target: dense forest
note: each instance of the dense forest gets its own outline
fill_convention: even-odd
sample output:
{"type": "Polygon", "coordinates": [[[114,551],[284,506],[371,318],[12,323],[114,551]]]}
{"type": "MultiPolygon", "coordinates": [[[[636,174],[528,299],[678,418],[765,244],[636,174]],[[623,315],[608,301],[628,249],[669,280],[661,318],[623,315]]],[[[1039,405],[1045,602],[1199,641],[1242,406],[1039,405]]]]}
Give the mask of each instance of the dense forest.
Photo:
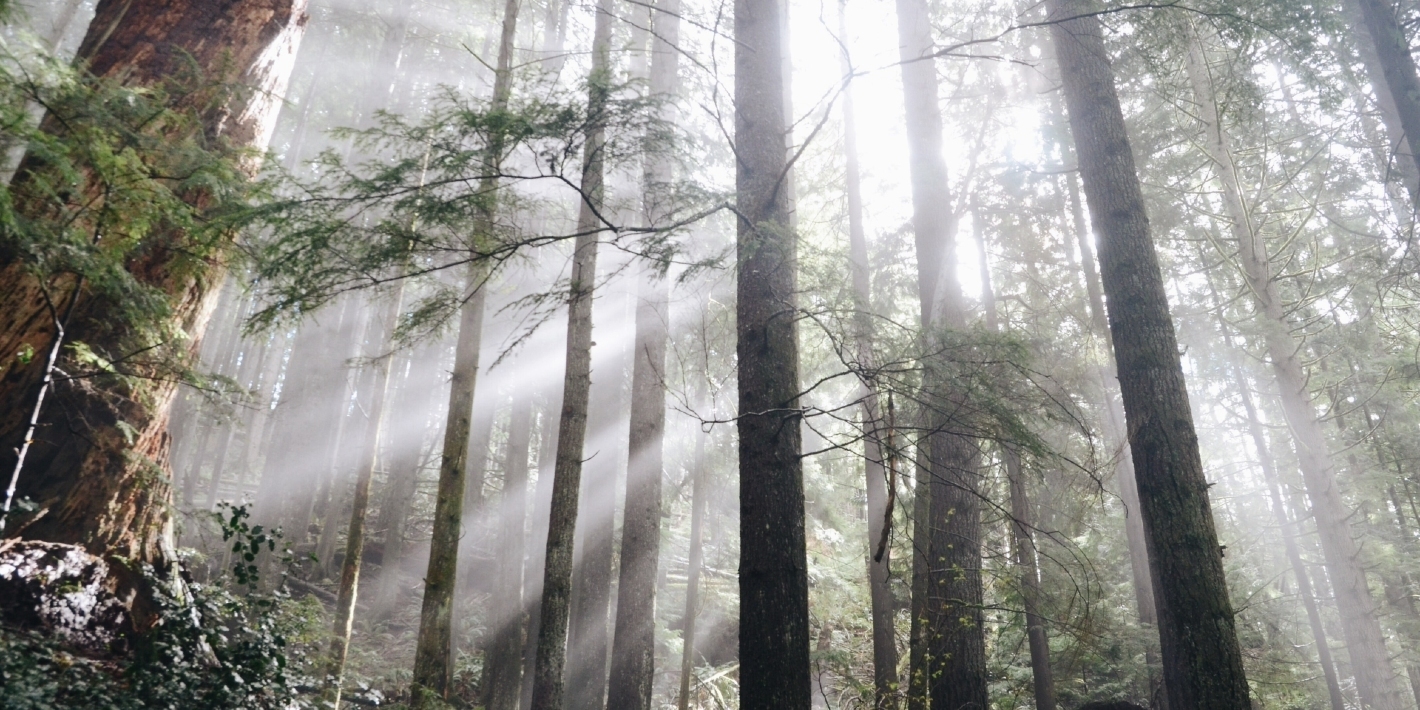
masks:
{"type": "Polygon", "coordinates": [[[1420,364],[1420,1],[1392,0],[0,0],[0,708],[485,708],[489,710],[1012,710],[1408,710],[1420,708],[1420,364]]]}

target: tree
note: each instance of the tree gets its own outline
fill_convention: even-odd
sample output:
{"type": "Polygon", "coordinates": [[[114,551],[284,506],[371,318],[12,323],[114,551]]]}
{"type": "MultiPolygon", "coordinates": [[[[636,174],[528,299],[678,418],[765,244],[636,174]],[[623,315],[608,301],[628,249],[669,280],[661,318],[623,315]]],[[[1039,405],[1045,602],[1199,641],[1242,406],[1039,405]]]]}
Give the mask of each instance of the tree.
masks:
{"type": "Polygon", "coordinates": [[[913,209],[912,222],[916,252],[922,359],[922,431],[918,444],[918,494],[928,499],[914,510],[914,545],[924,553],[920,564],[914,564],[914,605],[909,703],[915,708],[984,708],[988,704],[981,572],[978,444],[970,437],[970,424],[961,418],[968,408],[965,395],[953,385],[949,355],[952,339],[967,328],[965,306],[956,274],[956,242],[957,220],[942,151],[942,127],[930,16],[926,0],[897,0],[897,14],[900,66],[904,91],[913,209]]]}
{"type": "Polygon", "coordinates": [[[1350,515],[1342,499],[1327,441],[1308,389],[1308,379],[1298,355],[1300,348],[1285,314],[1288,309],[1278,289],[1264,237],[1256,226],[1246,201],[1233,155],[1232,139],[1222,119],[1203,42],[1196,29],[1190,29],[1186,67],[1205,134],[1203,145],[1221,189],[1227,228],[1237,245],[1239,265],[1256,307],[1257,317],[1282,401],[1284,416],[1298,448],[1299,460],[1337,602],[1362,704],[1384,710],[1398,709],[1402,703],[1378,618],[1377,607],[1368,587],[1359,549],[1347,522],[1350,515]]]}
{"type": "Polygon", "coordinates": [[[1150,239],[1148,219],[1100,22],[1088,0],[1051,0],[1048,9],[1056,55],[1061,68],[1065,98],[1090,213],[1100,235],[1101,282],[1107,302],[1110,324],[1155,589],[1166,688],[1171,708],[1247,708],[1251,705],[1208,494],[1172,322],[1156,253],[1150,239]]]}
{"type": "Polygon", "coordinates": [[[568,289],[568,316],[564,386],[546,546],[543,587],[531,708],[535,710],[561,710],[564,706],[564,671],[566,667],[574,542],[591,384],[592,302],[596,277],[597,246],[602,225],[600,217],[603,195],[603,159],[604,112],[610,91],[611,70],[610,59],[611,23],[614,17],[613,0],[600,0],[597,6],[592,51],[592,65],[588,80],[588,136],[584,145],[578,235],[575,241],[572,272],[568,289]]]}
{"type": "Polygon", "coordinates": [[[1359,35],[1363,28],[1366,35],[1357,37],[1372,85],[1377,95],[1390,136],[1391,147],[1401,164],[1399,168],[1412,198],[1412,210],[1420,203],[1420,169],[1416,164],[1420,156],[1420,76],[1406,34],[1397,17],[1395,5],[1387,0],[1344,0],[1349,11],[1359,15],[1361,21],[1355,29],[1359,35]]]}
{"type": "Polygon", "coordinates": [[[740,593],[739,646],[741,706],[751,710],[808,710],[810,703],[808,592],[798,381],[796,238],[791,225],[792,206],[786,182],[789,172],[782,49],[785,18],[779,0],[736,0],[734,11],[735,63],[735,153],[736,157],[738,414],[740,497],[740,593]]]}
{"type": "MultiPolygon", "coordinates": [[[[479,362],[488,270],[487,264],[477,260],[469,263],[467,285],[472,291],[460,309],[458,333],[442,452],[435,513],[411,693],[414,708],[435,706],[435,698],[446,698],[452,676],[453,654],[452,644],[453,608],[466,481],[470,426],[479,362]]],[[[520,4],[514,0],[505,3],[497,64],[490,110],[495,113],[506,110],[512,89],[513,46],[520,4]]],[[[503,148],[499,133],[495,130],[484,149],[484,164],[489,167],[478,188],[485,197],[477,232],[481,236],[493,230],[498,174],[503,148]]]]}
{"type": "Polygon", "coordinates": [[[520,698],[524,636],[524,618],[523,569],[529,454],[533,411],[531,396],[517,394],[510,417],[498,536],[498,583],[492,594],[489,612],[491,641],[486,647],[482,686],[488,710],[516,710],[520,698]]]}
{"type": "MultiPolygon", "coordinates": [[[[115,223],[121,204],[109,202],[70,227],[90,228],[88,242],[123,248],[117,262],[135,298],[148,298],[157,315],[144,324],[134,317],[133,303],[94,297],[101,284],[73,269],[45,272],[8,229],[0,258],[0,339],[7,354],[30,348],[55,353],[48,361],[73,374],[92,370],[84,361],[111,364],[84,387],[60,387],[55,393],[58,406],[43,407],[43,385],[52,375],[43,357],[26,366],[8,366],[0,383],[0,440],[5,470],[18,476],[17,496],[30,499],[43,514],[12,521],[5,535],[81,544],[95,554],[158,563],[171,559],[168,415],[179,383],[170,365],[185,362],[212,313],[231,247],[232,231],[200,236],[176,211],[141,222],[115,223]],[[30,415],[37,415],[39,437],[27,432],[30,415]]],[[[178,77],[240,88],[229,93],[195,90],[170,94],[174,109],[193,118],[163,123],[162,145],[199,144],[234,156],[266,147],[306,20],[304,0],[222,0],[218,2],[130,2],[102,0],[78,54],[91,75],[138,89],[161,90],[178,77]]],[[[29,226],[77,215],[76,209],[112,193],[93,163],[78,168],[77,180],[51,202],[44,196],[58,155],[27,156],[10,186],[17,212],[9,217],[29,226]]],[[[219,196],[197,184],[172,180],[173,196],[198,211],[217,204],[219,196]]],[[[51,116],[42,126],[50,134],[74,136],[88,127],[51,116]]],[[[254,155],[241,155],[238,166],[249,175],[260,165],[254,155]]]]}
{"type": "MultiPolygon", "coordinates": [[[[618,591],[607,707],[630,710],[651,710],[656,648],[655,631],[656,588],[662,514],[663,444],[666,402],[664,382],[669,320],[666,279],[659,264],[648,264],[637,294],[632,373],[628,468],[623,520],[618,591]]],[[[678,89],[680,0],[660,0],[655,7],[648,91],[653,100],[672,102],[678,89]]],[[[673,176],[662,153],[648,146],[643,175],[643,220],[648,228],[662,227],[670,218],[668,189],[673,176]]]]}
{"type": "Polygon", "coordinates": [[[872,625],[875,709],[884,710],[896,707],[899,682],[897,668],[898,662],[892,593],[889,582],[892,558],[887,539],[892,513],[888,501],[896,481],[896,471],[887,469],[889,457],[896,455],[887,450],[885,437],[891,424],[885,416],[875,374],[876,367],[872,344],[874,314],[871,301],[871,276],[864,222],[862,189],[857,142],[856,119],[851,80],[853,69],[849,51],[845,0],[838,3],[840,37],[845,81],[842,109],[846,175],[845,188],[848,210],[850,267],[854,298],[853,333],[857,369],[861,383],[859,394],[862,403],[864,436],[864,465],[867,531],[867,555],[872,625]]]}

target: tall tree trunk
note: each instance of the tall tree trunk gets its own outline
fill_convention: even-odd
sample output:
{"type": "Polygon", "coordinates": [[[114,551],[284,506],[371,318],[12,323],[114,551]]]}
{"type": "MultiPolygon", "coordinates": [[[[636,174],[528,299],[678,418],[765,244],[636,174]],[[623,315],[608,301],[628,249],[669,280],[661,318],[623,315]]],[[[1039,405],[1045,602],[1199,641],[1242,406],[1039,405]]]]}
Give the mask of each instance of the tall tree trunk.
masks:
{"type": "Polygon", "coordinates": [[[740,503],[739,648],[741,706],[747,710],[807,710],[811,703],[805,510],[800,441],[796,284],[797,256],[786,177],[789,173],[782,48],[785,18],[779,0],[735,0],[735,145],[737,157],[737,334],[740,503]]]}
{"type": "MultiPolygon", "coordinates": [[[[1276,466],[1251,394],[1250,384],[1234,362],[1231,368],[1235,385],[1241,396],[1248,425],[1248,433],[1254,445],[1268,490],[1274,518],[1283,536],[1284,550],[1298,587],[1298,593],[1305,609],[1325,681],[1332,710],[1345,710],[1345,702],[1310,579],[1296,542],[1297,532],[1282,498],[1276,466]]],[[[1225,333],[1225,341],[1232,338],[1225,333]]]]}
{"type": "Polygon", "coordinates": [[[526,592],[527,636],[523,652],[523,674],[520,707],[526,710],[531,707],[532,692],[541,615],[541,586],[545,571],[545,553],[552,496],[552,489],[557,449],[557,431],[561,408],[561,396],[559,390],[554,397],[550,395],[541,416],[537,483],[535,493],[527,563],[526,592]]]}
{"type": "MultiPolygon", "coordinates": [[[[19,476],[17,497],[34,500],[39,514],[12,518],[6,536],[80,544],[99,556],[117,555],[136,561],[162,563],[172,557],[168,417],[177,386],[175,377],[138,377],[130,387],[98,377],[82,388],[63,387],[54,393],[60,404],[43,408],[39,422],[43,434],[32,443],[19,476]]],[[[235,147],[262,149],[267,145],[306,21],[305,0],[101,0],[78,53],[91,73],[137,87],[155,85],[192,67],[211,80],[232,82],[253,88],[235,92],[222,106],[187,106],[201,114],[200,130],[235,147]]],[[[201,337],[209,319],[224,275],[222,247],[209,259],[195,263],[185,246],[186,235],[170,228],[146,234],[142,256],[127,265],[133,277],[164,295],[170,308],[165,320],[171,331],[201,337]]],[[[73,279],[43,285],[10,255],[0,256],[0,352],[15,353],[25,342],[42,352],[58,339],[44,293],[55,287],[73,289],[73,279]]],[[[148,345],[115,308],[81,288],[65,295],[71,314],[64,336],[114,360],[148,345]]],[[[31,411],[46,373],[42,357],[27,367],[8,367],[0,383],[0,471],[15,468],[31,411]]],[[[45,169],[38,160],[25,159],[10,186],[20,205],[35,181],[32,172],[45,169]]],[[[194,343],[184,341],[150,352],[159,361],[164,353],[189,358],[194,343]]],[[[65,355],[59,366],[80,370],[65,355]]],[[[259,165],[251,160],[243,168],[254,172],[259,165]]]]}
{"type": "MultiPolygon", "coordinates": [[[[961,332],[966,327],[966,314],[956,273],[956,220],[942,148],[942,127],[930,16],[926,0],[897,0],[900,66],[905,99],[922,333],[920,342],[923,354],[924,449],[919,449],[919,474],[924,474],[928,497],[925,519],[917,519],[927,547],[920,586],[918,646],[912,679],[919,687],[909,689],[935,708],[985,708],[988,704],[981,571],[978,443],[959,432],[970,428],[951,421],[951,412],[965,410],[964,395],[953,388],[944,354],[951,331],[961,332]]],[[[915,707],[925,707],[924,700],[913,700],[915,707]]]]}
{"type": "Polygon", "coordinates": [[[533,411],[531,393],[516,394],[510,418],[503,488],[499,510],[498,584],[492,593],[488,626],[493,641],[487,645],[482,686],[486,695],[485,705],[488,710],[517,710],[520,697],[524,632],[524,605],[523,576],[529,452],[533,411]]]}
{"type": "MultiPolygon", "coordinates": [[[[607,705],[608,710],[651,710],[655,673],[655,613],[662,510],[663,444],[665,421],[665,365],[669,323],[668,287],[661,264],[646,264],[637,295],[628,446],[629,452],[621,547],[617,607],[607,705]]],[[[655,6],[648,90],[652,98],[672,103],[678,89],[680,0],[659,0],[655,6]]],[[[646,227],[663,228],[670,215],[669,188],[673,178],[670,163],[653,150],[647,154],[643,176],[643,216],[646,227]]],[[[674,121],[674,109],[668,109],[661,118],[674,121]]]]}
{"type": "Polygon", "coordinates": [[[1415,164],[1420,157],[1420,76],[1404,30],[1398,19],[1394,4],[1388,0],[1345,0],[1353,18],[1358,15],[1367,36],[1358,36],[1367,71],[1378,98],[1394,150],[1402,164],[1400,169],[1412,198],[1412,208],[1420,208],[1420,168],[1415,164]]]}
{"type": "Polygon", "coordinates": [[[547,539],[536,661],[531,708],[535,710],[561,710],[564,706],[564,672],[566,664],[574,541],[591,382],[592,312],[600,222],[596,212],[601,208],[603,196],[602,122],[611,78],[610,55],[611,25],[614,15],[612,0],[599,0],[596,11],[588,102],[589,130],[584,148],[580,214],[569,288],[565,375],[547,539]]]}
{"type": "MultiPolygon", "coordinates": [[[[691,501],[691,524],[689,542],[685,604],[682,620],[682,651],[677,706],[678,710],[688,710],[695,663],[696,623],[699,604],[699,591],[703,554],[704,523],[709,492],[707,479],[706,446],[709,435],[702,430],[697,434],[695,452],[691,465],[692,484],[691,501]]],[[[706,399],[702,396],[697,398],[697,405],[703,405],[706,399]]]]}
{"type": "MultiPolygon", "coordinates": [[[[874,709],[885,710],[896,707],[898,686],[896,635],[894,627],[895,610],[889,581],[891,556],[888,541],[891,519],[888,503],[895,475],[888,476],[886,462],[890,454],[883,445],[887,431],[877,385],[877,365],[872,345],[874,315],[871,294],[871,274],[865,233],[855,114],[851,78],[845,78],[842,109],[846,177],[845,182],[848,211],[850,268],[854,297],[853,337],[860,382],[859,397],[863,406],[864,462],[867,531],[867,559],[872,628],[874,676],[874,709]]],[[[844,77],[851,77],[853,69],[848,47],[846,0],[838,2],[839,35],[844,77]]]]}
{"type": "Polygon", "coordinates": [[[1298,356],[1299,344],[1295,342],[1262,235],[1251,219],[1232,154],[1231,139],[1221,120],[1204,48],[1196,30],[1190,33],[1186,67],[1205,132],[1204,147],[1222,188],[1221,195],[1231,235],[1238,245],[1240,266],[1255,303],[1266,348],[1280,392],[1285,418],[1296,442],[1299,461],[1317,522],[1320,539],[1336,595],[1343,630],[1362,705],[1380,710],[1399,710],[1403,704],[1377,615],[1377,605],[1366,582],[1360,551],[1347,522],[1350,516],[1341,497],[1328,444],[1307,387],[1307,378],[1298,356]]]}
{"type": "Polygon", "coordinates": [[[384,434],[385,408],[394,361],[394,336],[403,302],[404,281],[400,280],[387,299],[386,307],[380,318],[381,334],[370,339],[376,348],[371,402],[368,414],[370,421],[369,433],[362,442],[361,459],[356,479],[338,590],[328,676],[333,687],[330,693],[336,710],[340,707],[343,674],[351,636],[366,535],[365,526],[373,477],[380,464],[379,452],[384,434]]]}
{"type": "MultiPolygon", "coordinates": [[[[1076,173],[1066,175],[1066,187],[1074,232],[1081,257],[1081,268],[1085,281],[1091,330],[1104,348],[1104,362],[1095,373],[1099,396],[1104,401],[1103,437],[1108,459],[1113,465],[1115,480],[1124,509],[1126,543],[1130,559],[1130,568],[1139,624],[1149,628],[1157,627],[1157,613],[1133,460],[1124,424],[1125,417],[1118,387],[1118,375],[1096,262],[1092,233],[1087,226],[1076,173]]],[[[1150,705],[1157,710],[1168,710],[1167,695],[1157,670],[1159,662],[1157,647],[1151,644],[1145,653],[1148,670],[1150,705]]],[[[1061,150],[1074,153],[1067,134],[1061,142],[1061,150]]],[[[1056,103],[1056,116],[1063,123],[1066,119],[1056,103]]]]}
{"type": "MultiPolygon", "coordinates": [[[[573,710],[599,710],[605,705],[610,647],[610,621],[611,591],[615,551],[615,517],[617,481],[622,468],[618,433],[628,414],[623,395],[629,380],[625,347],[618,342],[602,348],[591,368],[599,377],[589,390],[588,411],[597,414],[584,438],[596,448],[583,447],[583,463],[580,487],[568,636],[566,706],[573,710]]],[[[629,302],[620,295],[605,294],[602,314],[592,316],[606,331],[621,332],[629,302]]]]}
{"type": "MultiPolygon", "coordinates": [[[[1006,468],[1009,493],[1011,556],[1019,571],[1021,595],[1031,662],[1036,710],[1056,710],[1056,701],[1045,620],[1039,609],[1041,590],[1035,543],[1033,535],[1036,525],[1027,490],[1024,470],[1019,453],[1010,442],[998,442],[1006,468]]],[[[988,331],[999,332],[1001,328],[997,311],[997,300],[991,276],[985,232],[978,226],[975,231],[986,323],[988,331]]]]}
{"type": "MultiPolygon", "coordinates": [[[[444,438],[434,520],[411,694],[413,708],[437,707],[436,698],[447,698],[453,670],[452,636],[454,591],[457,579],[458,552],[462,526],[470,426],[480,351],[488,269],[485,264],[471,263],[466,288],[472,291],[461,312],[444,438]]],[[[520,1],[507,0],[504,9],[497,66],[489,109],[495,113],[506,109],[511,92],[513,52],[520,1]]],[[[479,193],[489,196],[476,231],[481,237],[491,233],[496,209],[497,177],[486,177],[479,185],[479,193]]],[[[495,132],[484,155],[491,174],[496,174],[503,149],[503,138],[495,132]]]]}
{"type": "Polygon", "coordinates": [[[1091,214],[1100,234],[1102,279],[1138,485],[1154,585],[1167,693],[1171,708],[1248,709],[1251,705],[1219,548],[1164,283],[1150,234],[1144,202],[1099,20],[1089,0],[1049,0],[1047,7],[1080,169],[1091,214]]]}
{"type": "Polygon", "coordinates": [[[399,597],[404,561],[408,519],[417,487],[430,413],[426,411],[428,390],[435,386],[429,373],[437,371],[437,349],[431,347],[415,350],[409,357],[408,370],[392,409],[395,422],[424,421],[424,428],[391,441],[392,449],[387,484],[381,505],[377,528],[383,531],[383,548],[381,556],[380,587],[375,605],[382,615],[392,613],[399,597]]]}

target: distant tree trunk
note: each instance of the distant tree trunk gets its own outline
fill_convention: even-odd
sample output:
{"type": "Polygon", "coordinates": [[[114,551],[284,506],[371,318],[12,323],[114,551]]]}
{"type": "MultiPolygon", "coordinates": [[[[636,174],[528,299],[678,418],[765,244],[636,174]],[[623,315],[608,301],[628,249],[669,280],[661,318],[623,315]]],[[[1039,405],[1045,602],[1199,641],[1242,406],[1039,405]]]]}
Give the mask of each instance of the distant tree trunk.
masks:
{"type": "MultiPolygon", "coordinates": [[[[665,422],[665,364],[669,322],[667,283],[660,264],[647,264],[637,297],[628,446],[629,450],[616,615],[607,706],[608,710],[651,710],[655,673],[655,612],[662,509],[663,445],[665,422]]],[[[649,83],[650,97],[671,102],[678,89],[680,0],[659,0],[655,7],[649,83]]],[[[670,211],[666,195],[672,178],[669,162],[653,151],[647,155],[643,177],[643,224],[653,228],[664,226],[670,211]]],[[[664,119],[674,119],[673,109],[665,112],[664,119]]]]}
{"type": "Polygon", "coordinates": [[[737,327],[740,505],[739,646],[741,706],[747,710],[806,710],[811,704],[805,509],[800,443],[801,415],[798,402],[797,257],[786,178],[789,171],[782,48],[785,18],[779,0],[735,0],[735,145],[737,157],[737,327]]]}
{"type": "MultiPolygon", "coordinates": [[[[628,416],[624,394],[628,383],[627,350],[620,342],[604,346],[591,366],[598,379],[589,390],[588,411],[598,415],[589,425],[585,439],[598,447],[589,451],[584,444],[576,533],[568,634],[566,707],[575,710],[599,710],[605,706],[610,648],[611,589],[615,556],[615,513],[618,478],[622,470],[620,446],[608,446],[618,435],[628,416]]],[[[611,316],[603,327],[607,331],[620,331],[629,302],[620,294],[603,296],[602,319],[611,316]]]]}
{"type": "Polygon", "coordinates": [[[50,32],[45,36],[46,44],[51,52],[57,51],[63,42],[77,14],[78,9],[83,4],[83,0],[63,0],[64,4],[54,19],[50,32]]]}
{"type": "Polygon", "coordinates": [[[1150,234],[1143,199],[1099,19],[1088,0],[1048,0],[1052,36],[1061,69],[1066,102],[1088,203],[1101,240],[1102,287],[1109,304],[1109,317],[1155,588],[1166,687],[1171,707],[1245,710],[1251,707],[1224,572],[1174,332],[1161,273],[1150,234]]]}
{"type": "MultiPolygon", "coordinates": [[[[1055,710],[1056,702],[1045,619],[1040,613],[1040,580],[1033,534],[1036,519],[1028,497],[1024,470],[1019,452],[1010,442],[998,442],[1006,468],[1009,493],[1011,554],[1019,572],[1022,602],[1031,662],[1036,710],[1055,710]]],[[[985,231],[980,226],[975,231],[982,289],[983,307],[988,331],[1001,331],[997,309],[997,300],[991,276],[985,231]]]]}
{"type": "Polygon", "coordinates": [[[527,617],[527,635],[523,652],[523,672],[520,707],[526,710],[531,707],[531,701],[541,615],[541,586],[545,571],[545,553],[552,496],[552,487],[557,449],[557,424],[560,420],[561,403],[559,391],[555,397],[549,397],[542,414],[539,429],[540,438],[537,480],[530,531],[527,561],[525,605],[527,617]]]}
{"type": "Polygon", "coordinates": [[[503,488],[499,510],[498,583],[492,594],[488,627],[492,641],[487,646],[482,684],[488,710],[516,710],[519,706],[524,640],[524,609],[523,576],[529,452],[533,411],[531,393],[516,394],[510,418],[503,488]]]}
{"type": "MultiPolygon", "coordinates": [[[[178,382],[172,377],[139,378],[131,387],[93,378],[82,388],[63,387],[53,393],[58,402],[41,410],[41,436],[32,443],[19,476],[17,499],[30,498],[44,514],[13,517],[4,535],[82,545],[95,554],[161,564],[172,558],[168,418],[178,382]]],[[[137,87],[152,86],[193,66],[209,80],[240,83],[254,90],[236,92],[222,105],[185,107],[200,112],[201,130],[238,148],[265,148],[306,22],[305,0],[102,0],[78,54],[91,73],[137,87]]],[[[0,255],[0,352],[15,353],[26,343],[43,353],[57,338],[44,293],[57,289],[72,303],[65,341],[81,341],[111,360],[145,346],[114,304],[98,301],[68,278],[42,285],[9,255],[0,255]]],[[[186,236],[172,229],[154,229],[127,268],[138,281],[165,295],[171,310],[165,317],[172,331],[200,338],[209,320],[224,274],[221,248],[209,261],[195,263],[185,247],[186,236]]],[[[46,369],[42,357],[28,367],[8,367],[0,381],[0,470],[11,473],[46,369]]],[[[20,205],[33,183],[32,172],[45,169],[38,160],[25,159],[10,186],[20,205]]],[[[190,357],[193,342],[182,342],[151,353],[190,357]]],[[[64,355],[59,367],[80,370],[64,355]]],[[[253,172],[260,166],[250,161],[243,168],[253,172]]]]}
{"type": "Polygon", "coordinates": [[[1231,235],[1238,244],[1240,266],[1254,300],[1264,340],[1280,392],[1285,418],[1296,442],[1299,463],[1318,526],[1319,536],[1336,595],[1344,635],[1363,706],[1380,710],[1399,710],[1403,704],[1377,615],[1377,605],[1366,582],[1360,550],[1350,530],[1350,513],[1341,497],[1327,441],[1307,387],[1307,377],[1298,356],[1299,347],[1291,333],[1262,234],[1253,225],[1232,156],[1231,138],[1222,123],[1203,42],[1194,32],[1190,37],[1186,67],[1205,132],[1204,148],[1222,188],[1221,195],[1231,235]]]}
{"type": "Polygon", "coordinates": [[[394,422],[424,421],[424,426],[416,432],[407,433],[405,439],[390,442],[395,451],[391,454],[389,478],[380,508],[378,528],[384,531],[384,545],[381,557],[380,584],[376,605],[381,614],[392,614],[399,597],[408,532],[408,520],[418,486],[418,478],[426,457],[425,442],[434,413],[427,411],[429,388],[434,387],[433,373],[443,374],[438,368],[438,349],[433,346],[416,350],[410,354],[407,373],[393,407],[394,422]]]}
{"type": "Polygon", "coordinates": [[[564,672],[566,664],[574,541],[591,380],[592,312],[600,222],[594,209],[601,208],[603,195],[602,124],[611,77],[610,55],[611,25],[614,15],[612,0],[599,0],[596,12],[588,102],[589,129],[583,153],[582,196],[569,290],[565,372],[548,529],[536,660],[531,708],[535,710],[561,710],[564,706],[564,672]]]}
{"type": "Polygon", "coordinates": [[[950,332],[966,328],[966,314],[956,273],[956,220],[942,148],[942,127],[930,16],[926,0],[897,0],[900,66],[905,98],[922,333],[920,343],[923,353],[923,434],[919,446],[919,490],[927,488],[926,518],[916,519],[926,546],[922,581],[913,583],[923,598],[918,601],[919,631],[914,656],[919,664],[911,670],[914,707],[986,709],[988,705],[981,571],[978,444],[961,432],[968,427],[952,422],[950,412],[963,410],[965,397],[952,386],[943,354],[950,332]]]}
{"type": "MultiPolygon", "coordinates": [[[[1345,710],[1345,702],[1310,579],[1296,542],[1296,530],[1282,498],[1275,465],[1251,392],[1249,383],[1235,363],[1231,367],[1236,388],[1241,397],[1248,425],[1248,432],[1259,458],[1259,464],[1267,484],[1274,518],[1283,537],[1284,549],[1297,583],[1298,593],[1305,609],[1328,692],[1332,710],[1345,710]]],[[[1232,339],[1225,334],[1225,339],[1232,339]]]]}
{"type": "Polygon", "coordinates": [[[384,437],[385,409],[395,357],[391,350],[395,345],[394,336],[403,302],[404,281],[399,281],[392,294],[386,296],[386,307],[379,321],[383,332],[371,340],[375,345],[374,381],[372,385],[372,398],[368,414],[370,420],[369,435],[362,441],[361,460],[357,473],[336,604],[329,674],[334,705],[338,710],[341,698],[343,673],[351,635],[366,535],[365,526],[373,477],[380,464],[379,456],[381,441],[384,437]]]}
{"type": "Polygon", "coordinates": [[[1358,15],[1367,36],[1359,36],[1360,27],[1356,28],[1369,78],[1377,94],[1392,144],[1392,149],[1401,163],[1400,170],[1412,198],[1412,209],[1420,209],[1420,168],[1415,164],[1420,155],[1420,76],[1404,29],[1398,20],[1394,4],[1388,0],[1345,0],[1352,16],[1358,15]]]}
{"type": "Polygon", "coordinates": [[[486,527],[484,489],[487,483],[493,429],[499,405],[491,391],[486,402],[481,398],[475,398],[468,442],[463,509],[464,538],[459,550],[460,579],[456,586],[463,594],[489,592],[490,575],[479,575],[479,567],[490,562],[487,544],[491,532],[486,527]]]}
{"type": "MultiPolygon", "coordinates": [[[[472,291],[461,312],[444,438],[428,568],[426,574],[412,689],[412,705],[416,710],[438,706],[438,699],[447,698],[453,670],[452,636],[454,591],[457,579],[458,550],[462,527],[470,426],[480,351],[487,278],[489,273],[485,265],[471,264],[466,287],[472,291]]],[[[511,93],[514,40],[520,3],[516,0],[506,0],[490,110],[495,112],[505,110],[511,93]]],[[[496,133],[485,152],[487,164],[496,172],[504,143],[496,133]]],[[[477,227],[480,233],[491,232],[497,206],[488,203],[477,227]]],[[[497,196],[498,178],[488,176],[479,185],[480,194],[497,196]]]]}
{"type": "MultiPolygon", "coordinates": [[[[682,652],[677,710],[688,710],[695,660],[696,624],[699,602],[699,588],[703,558],[703,536],[708,494],[706,455],[706,443],[709,436],[703,430],[697,433],[695,454],[691,464],[692,485],[691,502],[692,510],[689,542],[685,606],[682,618],[682,652]]],[[[704,404],[704,396],[697,398],[697,404],[704,404]]]]}
{"type": "MultiPolygon", "coordinates": [[[[877,364],[872,347],[873,321],[874,317],[871,294],[871,275],[865,231],[852,82],[849,78],[843,93],[843,128],[846,171],[846,194],[848,209],[850,269],[854,296],[854,344],[861,385],[858,395],[863,407],[865,495],[866,499],[867,552],[873,647],[875,710],[888,710],[897,706],[898,678],[894,604],[889,580],[891,556],[887,538],[890,528],[889,487],[896,478],[895,471],[888,477],[885,463],[891,454],[886,450],[884,438],[887,430],[877,386],[877,364]]],[[[842,60],[844,75],[850,76],[853,69],[847,46],[848,34],[845,0],[838,3],[840,41],[843,45],[842,60]]]]}

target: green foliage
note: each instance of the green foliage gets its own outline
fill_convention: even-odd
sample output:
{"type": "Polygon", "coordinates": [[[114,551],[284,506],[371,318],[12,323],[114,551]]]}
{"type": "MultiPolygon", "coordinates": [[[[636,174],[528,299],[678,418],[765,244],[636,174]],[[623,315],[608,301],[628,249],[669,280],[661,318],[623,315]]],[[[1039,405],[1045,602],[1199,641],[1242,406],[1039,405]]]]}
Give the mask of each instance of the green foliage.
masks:
{"type": "MultiPolygon", "coordinates": [[[[426,114],[413,118],[380,112],[372,128],[336,130],[333,135],[352,144],[356,158],[329,149],[310,165],[313,177],[300,177],[274,169],[265,182],[266,198],[248,217],[264,229],[249,245],[255,281],[266,305],[251,318],[258,329],[315,311],[343,293],[374,288],[400,280],[416,280],[421,288],[399,328],[404,339],[437,331],[450,322],[472,290],[482,287],[500,268],[537,247],[570,240],[577,234],[526,217],[533,208],[556,212],[535,192],[568,190],[582,203],[580,161],[588,132],[601,122],[607,127],[602,155],[608,171],[639,167],[637,159],[670,143],[671,128],[658,118],[657,102],[637,95],[630,85],[612,86],[600,116],[589,116],[583,92],[550,90],[537,97],[518,98],[504,109],[446,88],[433,98],[426,114]],[[472,265],[479,276],[470,283],[461,276],[472,265]]],[[[623,223],[623,215],[609,208],[598,214],[596,230],[605,239],[664,264],[675,254],[670,236],[684,222],[656,230],[623,223]]],[[[715,197],[686,188],[673,197],[672,215],[682,215],[715,197]]],[[[562,294],[566,289],[553,286],[545,294],[562,294]]]]}
{"type": "MultiPolygon", "coordinates": [[[[124,352],[143,352],[144,363],[181,372],[189,336],[170,321],[169,289],[188,280],[204,278],[224,263],[233,232],[233,207],[247,199],[247,181],[240,164],[247,157],[203,131],[202,107],[213,106],[230,92],[192,72],[152,87],[135,88],[85,74],[46,52],[14,43],[0,47],[0,132],[5,152],[22,145],[26,153],[13,180],[0,186],[0,262],[18,265],[37,280],[56,318],[78,291],[104,306],[102,326],[124,352]],[[34,107],[44,109],[44,121],[34,120],[34,107]]],[[[92,343],[70,348],[80,361],[100,373],[119,374],[137,369],[117,352],[102,352],[92,343]]]]}

